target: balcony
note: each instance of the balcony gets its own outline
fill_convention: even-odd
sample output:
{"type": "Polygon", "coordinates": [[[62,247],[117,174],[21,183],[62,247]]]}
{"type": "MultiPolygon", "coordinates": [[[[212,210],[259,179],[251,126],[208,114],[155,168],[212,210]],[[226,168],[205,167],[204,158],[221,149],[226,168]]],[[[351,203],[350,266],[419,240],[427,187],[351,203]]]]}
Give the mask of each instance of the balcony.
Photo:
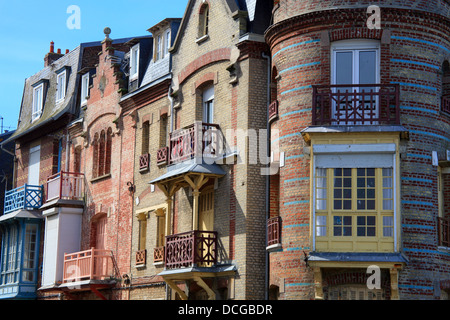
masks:
{"type": "Polygon", "coordinates": [[[88,280],[107,280],[120,278],[120,276],[114,256],[111,250],[105,250],[92,248],[88,250],[64,255],[63,283],[64,283],[88,280]]]}
{"type": "Polygon", "coordinates": [[[163,247],[158,247],[154,248],[154,254],[153,263],[156,264],[164,263],[165,249],[164,245],[163,247]]]}
{"type": "Polygon", "coordinates": [[[147,252],[147,251],[148,250],[144,249],[136,252],[135,260],[136,266],[142,266],[146,264],[147,252]]]}
{"type": "Polygon", "coordinates": [[[166,269],[174,269],[197,266],[202,267],[211,267],[217,263],[217,253],[218,247],[217,236],[217,232],[201,231],[192,231],[184,233],[168,236],[166,238],[166,250],[165,265],[166,269]]]}
{"type": "Polygon", "coordinates": [[[439,246],[450,247],[450,218],[438,218],[438,244],[439,246]]]}
{"type": "Polygon", "coordinates": [[[267,224],[267,248],[265,249],[269,250],[277,248],[281,246],[281,218],[279,216],[268,219],[267,224]]]}
{"type": "Polygon", "coordinates": [[[223,141],[219,125],[197,122],[185,128],[174,131],[170,134],[170,141],[168,153],[169,155],[168,164],[171,165],[195,158],[212,157],[218,156],[222,151],[223,141]]]}
{"type": "Polygon", "coordinates": [[[150,156],[147,152],[146,154],[141,155],[139,159],[139,170],[140,172],[149,170],[150,166],[150,156]]]}
{"type": "Polygon", "coordinates": [[[441,105],[441,109],[442,111],[447,113],[450,114],[450,98],[446,97],[442,97],[441,105]]]}
{"type": "Polygon", "coordinates": [[[269,123],[270,122],[274,120],[278,117],[278,100],[274,100],[269,106],[268,108],[269,110],[268,109],[269,116],[268,114],[269,119],[269,123]]]}
{"type": "Polygon", "coordinates": [[[78,173],[61,172],[48,177],[46,185],[46,202],[59,199],[60,200],[70,200],[83,201],[84,197],[84,174],[78,173]]]}
{"type": "Polygon", "coordinates": [[[163,165],[167,165],[168,163],[169,148],[167,147],[163,147],[157,151],[157,165],[159,166],[163,165]]]}
{"type": "Polygon", "coordinates": [[[312,113],[312,124],[317,126],[362,125],[396,125],[400,124],[400,120],[399,85],[394,84],[390,85],[371,84],[365,85],[319,85],[313,86],[312,113]]]}
{"type": "Polygon", "coordinates": [[[30,185],[25,184],[25,185],[15,189],[5,192],[4,207],[4,215],[14,211],[21,209],[27,210],[36,209],[40,208],[42,206],[43,196],[43,187],[30,185]]]}

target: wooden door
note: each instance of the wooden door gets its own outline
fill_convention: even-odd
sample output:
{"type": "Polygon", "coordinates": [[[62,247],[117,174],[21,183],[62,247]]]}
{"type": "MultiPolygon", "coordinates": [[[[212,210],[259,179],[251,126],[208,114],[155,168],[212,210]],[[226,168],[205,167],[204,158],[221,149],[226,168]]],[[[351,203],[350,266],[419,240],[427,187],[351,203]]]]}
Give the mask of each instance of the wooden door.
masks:
{"type": "Polygon", "coordinates": [[[207,189],[202,190],[199,198],[199,230],[202,231],[213,231],[214,227],[214,190],[213,186],[205,188],[207,189]]]}

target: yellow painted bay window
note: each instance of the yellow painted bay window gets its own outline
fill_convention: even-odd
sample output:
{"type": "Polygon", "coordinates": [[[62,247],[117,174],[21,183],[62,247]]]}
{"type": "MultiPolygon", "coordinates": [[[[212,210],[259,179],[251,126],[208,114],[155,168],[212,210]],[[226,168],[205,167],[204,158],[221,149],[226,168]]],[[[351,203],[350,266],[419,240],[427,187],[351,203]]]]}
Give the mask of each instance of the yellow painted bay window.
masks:
{"type": "Polygon", "coordinates": [[[394,238],[394,199],[393,168],[316,168],[315,173],[315,228],[316,250],[321,251],[393,251],[394,238]]]}

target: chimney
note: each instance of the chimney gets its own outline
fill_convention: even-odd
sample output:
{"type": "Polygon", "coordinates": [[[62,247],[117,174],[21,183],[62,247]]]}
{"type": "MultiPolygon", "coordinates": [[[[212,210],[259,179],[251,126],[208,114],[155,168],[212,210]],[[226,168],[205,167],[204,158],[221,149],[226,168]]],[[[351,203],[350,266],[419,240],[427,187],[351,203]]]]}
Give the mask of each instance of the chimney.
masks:
{"type": "Polygon", "coordinates": [[[61,49],[58,49],[58,53],[55,53],[54,50],[54,44],[53,40],[50,44],[50,49],[49,53],[46,54],[44,58],[44,67],[46,67],[50,65],[55,61],[62,57],[64,55],[62,54],[61,53],[61,49]]]}

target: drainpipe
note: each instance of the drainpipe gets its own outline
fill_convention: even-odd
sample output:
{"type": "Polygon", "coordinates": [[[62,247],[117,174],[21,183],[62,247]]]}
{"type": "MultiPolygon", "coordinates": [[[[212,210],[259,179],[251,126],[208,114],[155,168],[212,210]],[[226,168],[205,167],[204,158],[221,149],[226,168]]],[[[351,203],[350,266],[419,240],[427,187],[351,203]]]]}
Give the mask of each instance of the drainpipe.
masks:
{"type": "MultiPolygon", "coordinates": [[[[263,51],[262,57],[267,60],[267,105],[266,109],[267,117],[267,145],[266,149],[270,155],[271,151],[270,144],[270,135],[271,137],[270,131],[269,114],[270,96],[271,62],[270,56],[266,55],[263,51]]],[[[270,215],[269,208],[270,184],[270,167],[271,165],[269,161],[269,174],[266,175],[266,205],[265,203],[266,214],[265,231],[266,229],[265,241],[266,246],[267,244],[267,238],[268,234],[267,225],[267,221],[270,215]]],[[[265,300],[268,300],[269,286],[269,254],[266,249],[265,252],[265,300]]]]}

